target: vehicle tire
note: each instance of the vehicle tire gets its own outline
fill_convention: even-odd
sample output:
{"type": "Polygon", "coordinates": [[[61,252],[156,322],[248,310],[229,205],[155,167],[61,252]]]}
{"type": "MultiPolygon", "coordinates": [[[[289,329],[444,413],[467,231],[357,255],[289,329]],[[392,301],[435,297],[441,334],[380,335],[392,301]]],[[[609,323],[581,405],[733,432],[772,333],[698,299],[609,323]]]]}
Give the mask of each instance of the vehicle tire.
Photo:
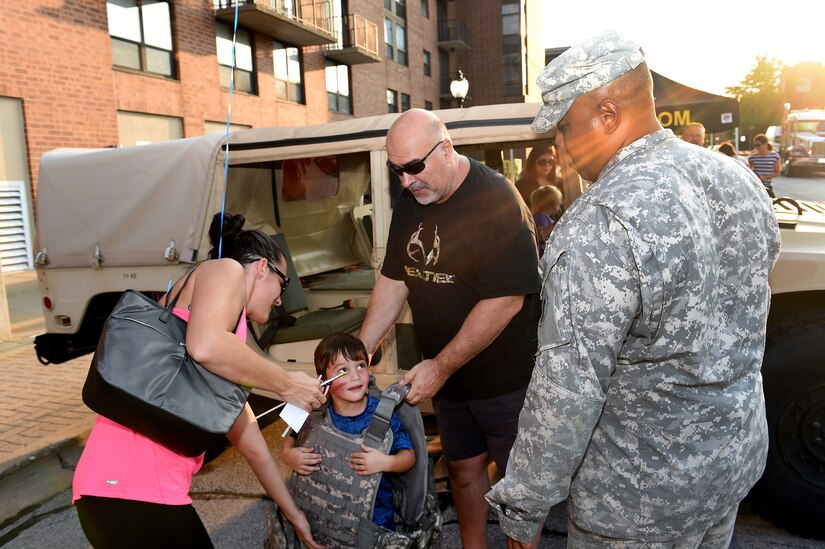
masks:
{"type": "Polygon", "coordinates": [[[789,160],[787,170],[787,177],[799,177],[803,175],[804,168],[800,168],[799,166],[794,166],[789,160]]]}
{"type": "Polygon", "coordinates": [[[782,175],[789,177],[799,177],[803,174],[803,169],[797,166],[795,166],[791,163],[790,159],[783,161],[781,171],[782,175]]]}
{"type": "Polygon", "coordinates": [[[789,531],[802,536],[825,539],[825,366],[822,358],[825,354],[825,309],[799,305],[775,321],[769,322],[765,357],[762,368],[770,442],[766,470],[748,497],[750,503],[760,514],[789,531]]]}

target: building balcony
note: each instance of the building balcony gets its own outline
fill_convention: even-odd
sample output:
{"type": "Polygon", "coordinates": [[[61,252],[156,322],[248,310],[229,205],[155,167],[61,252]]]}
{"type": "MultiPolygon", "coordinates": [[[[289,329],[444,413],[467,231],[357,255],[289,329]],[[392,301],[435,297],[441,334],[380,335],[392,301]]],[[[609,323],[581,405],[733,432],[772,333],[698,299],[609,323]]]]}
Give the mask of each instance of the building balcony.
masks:
{"type": "Polygon", "coordinates": [[[438,46],[443,49],[453,51],[457,49],[466,50],[470,50],[467,26],[463,20],[453,19],[439,22],[438,27],[438,46]]]}
{"type": "Polygon", "coordinates": [[[369,21],[359,15],[349,14],[338,18],[333,21],[333,26],[336,42],[325,46],[325,56],[329,59],[341,64],[349,65],[382,61],[378,51],[378,29],[376,24],[369,21]]]}
{"type": "Polygon", "coordinates": [[[296,47],[331,44],[336,41],[332,29],[332,24],[330,0],[212,0],[216,19],[233,24],[235,15],[235,4],[238,3],[238,24],[243,27],[272,37],[296,47]]]}

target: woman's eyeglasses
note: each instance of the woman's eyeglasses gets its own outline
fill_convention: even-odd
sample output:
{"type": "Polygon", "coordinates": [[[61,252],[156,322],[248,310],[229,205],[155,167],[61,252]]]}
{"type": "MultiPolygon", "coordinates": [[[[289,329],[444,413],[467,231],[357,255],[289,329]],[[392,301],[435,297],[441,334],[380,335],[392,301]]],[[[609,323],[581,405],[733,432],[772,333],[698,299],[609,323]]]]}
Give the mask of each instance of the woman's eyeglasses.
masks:
{"type": "Polygon", "coordinates": [[[433,146],[433,147],[423,158],[410,161],[400,166],[398,166],[387,160],[386,164],[391,171],[399,177],[402,177],[404,173],[415,175],[421,173],[425,168],[425,162],[427,159],[437,147],[446,140],[441,140],[433,146]]]}
{"type": "Polygon", "coordinates": [[[554,158],[550,159],[541,158],[536,161],[536,164],[540,166],[545,166],[552,165],[556,162],[554,158]]]}
{"type": "Polygon", "coordinates": [[[289,285],[290,281],[289,277],[267,261],[267,265],[282,281],[281,286],[281,290],[283,294],[289,285]]]}

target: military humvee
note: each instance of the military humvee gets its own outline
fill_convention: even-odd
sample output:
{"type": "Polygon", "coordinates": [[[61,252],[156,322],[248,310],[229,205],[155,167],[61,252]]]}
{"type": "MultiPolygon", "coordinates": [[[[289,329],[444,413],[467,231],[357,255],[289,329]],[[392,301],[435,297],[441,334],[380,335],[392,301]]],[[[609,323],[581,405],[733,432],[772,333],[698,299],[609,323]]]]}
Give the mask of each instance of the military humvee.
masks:
{"type": "MultiPolygon", "coordinates": [[[[397,115],[385,115],[301,128],[267,128],[244,130],[226,136],[217,134],[125,149],[53,151],[42,156],[38,192],[38,239],[36,263],[48,333],[36,337],[35,345],[40,361],[57,363],[94,351],[102,324],[121,293],[129,288],[160,295],[185,267],[205,259],[209,249],[207,230],[213,215],[220,210],[225,192],[225,210],[244,214],[249,225],[275,235],[291,257],[290,274],[302,282],[289,287],[281,314],[298,318],[293,327],[274,314],[271,325],[254,327],[255,339],[275,362],[313,374],[312,355],[317,341],[329,330],[357,331],[383,255],[394,201],[401,189],[386,167],[385,134],[397,115]]],[[[825,205],[780,199],[775,206],[782,235],[781,257],[770,278],[773,295],[763,373],[771,440],[767,471],[751,495],[754,507],[796,532],[825,537],[825,259],[825,205]]],[[[509,104],[437,112],[447,125],[456,148],[516,179],[525,150],[551,138],[529,130],[538,104],[509,104]]],[[[407,310],[383,343],[373,369],[380,387],[386,387],[421,358],[407,310]]],[[[581,193],[581,182],[574,172],[564,172],[567,205],[581,193]]]]}

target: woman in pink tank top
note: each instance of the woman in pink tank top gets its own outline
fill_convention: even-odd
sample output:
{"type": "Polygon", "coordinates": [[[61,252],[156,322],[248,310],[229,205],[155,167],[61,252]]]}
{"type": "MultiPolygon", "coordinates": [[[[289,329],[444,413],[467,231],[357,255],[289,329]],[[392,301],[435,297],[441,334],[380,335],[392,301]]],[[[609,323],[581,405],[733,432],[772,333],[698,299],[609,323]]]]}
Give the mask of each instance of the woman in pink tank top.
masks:
{"type": "MultiPolygon", "coordinates": [[[[259,355],[246,345],[246,317],[261,324],[267,321],[272,307],[280,304],[281,295],[289,282],[285,258],[273,240],[259,231],[243,230],[244,216],[227,214],[223,220],[222,259],[216,259],[221,230],[221,213],[213,218],[209,233],[213,248],[207,261],[199,265],[182,291],[174,313],[188,322],[186,346],[190,355],[208,369],[234,382],[275,392],[288,401],[308,410],[320,406],[324,400],[318,380],[301,373],[290,373],[259,355]]],[[[181,456],[143,436],[102,416],[98,416],[75,472],[73,483],[73,498],[84,533],[94,548],[156,548],[213,547],[208,535],[188,496],[192,478],[203,463],[203,455],[192,458],[181,456]]],[[[248,403],[227,436],[245,457],[263,486],[294,526],[304,545],[310,548],[319,547],[312,538],[307,520],[292,501],[248,403]]]]}

